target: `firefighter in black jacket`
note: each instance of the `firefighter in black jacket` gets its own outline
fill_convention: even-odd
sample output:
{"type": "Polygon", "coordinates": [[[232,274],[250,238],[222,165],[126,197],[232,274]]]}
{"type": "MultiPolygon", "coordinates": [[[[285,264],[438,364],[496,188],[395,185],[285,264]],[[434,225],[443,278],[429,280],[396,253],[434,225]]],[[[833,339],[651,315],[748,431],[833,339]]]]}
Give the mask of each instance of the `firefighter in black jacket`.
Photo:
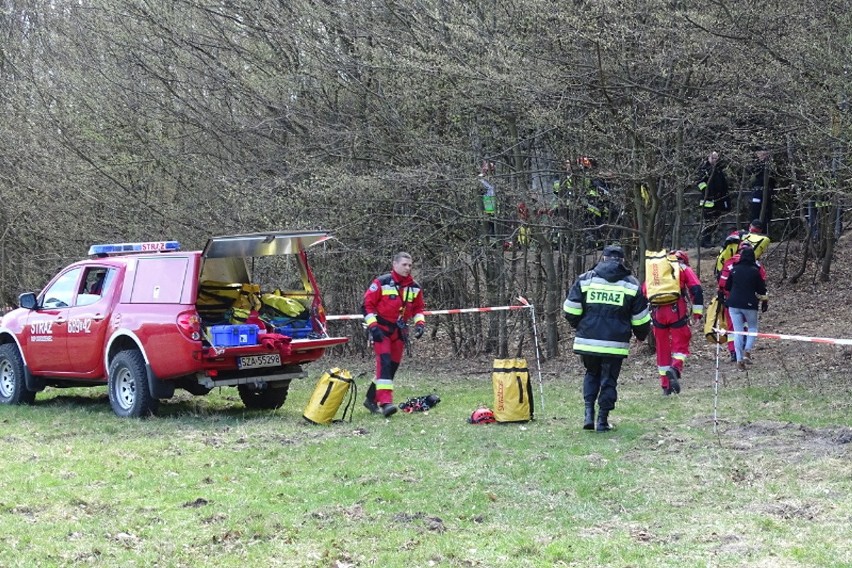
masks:
{"type": "Polygon", "coordinates": [[[702,210],[703,225],[700,235],[700,243],[702,247],[714,247],[714,232],[719,223],[719,219],[722,214],[730,210],[729,187],[728,181],[724,171],[725,165],[720,161],[718,152],[712,151],[700,170],[696,186],[702,195],[699,204],[702,210]]]}
{"type": "Polygon", "coordinates": [[[581,275],[571,288],[563,306],[566,318],[576,332],[573,348],[574,352],[580,355],[586,370],[583,388],[585,407],[584,429],[604,432],[611,429],[608,419],[609,412],[614,409],[617,398],[617,382],[623,360],[628,356],[631,334],[641,341],[645,339],[649,332],[651,319],[647,299],[641,292],[639,282],[624,265],[624,253],[621,247],[610,245],[604,248],[601,260],[592,270],[581,275]],[[596,425],[594,407],[596,399],[599,411],[596,425]]]}

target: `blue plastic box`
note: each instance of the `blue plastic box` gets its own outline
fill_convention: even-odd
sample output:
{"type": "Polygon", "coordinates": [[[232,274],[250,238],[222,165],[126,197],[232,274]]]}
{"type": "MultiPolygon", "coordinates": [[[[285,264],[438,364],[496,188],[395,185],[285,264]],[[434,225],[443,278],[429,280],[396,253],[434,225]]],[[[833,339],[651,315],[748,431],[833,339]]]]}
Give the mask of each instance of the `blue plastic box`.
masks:
{"type": "Polygon", "coordinates": [[[274,326],[274,332],[291,337],[293,339],[303,339],[308,337],[313,332],[313,328],[310,320],[298,320],[294,319],[283,325],[274,326]]]}
{"type": "Polygon", "coordinates": [[[240,324],[242,325],[217,325],[210,328],[212,345],[218,347],[225,347],[249,345],[258,345],[258,327],[254,325],[240,324]]]}

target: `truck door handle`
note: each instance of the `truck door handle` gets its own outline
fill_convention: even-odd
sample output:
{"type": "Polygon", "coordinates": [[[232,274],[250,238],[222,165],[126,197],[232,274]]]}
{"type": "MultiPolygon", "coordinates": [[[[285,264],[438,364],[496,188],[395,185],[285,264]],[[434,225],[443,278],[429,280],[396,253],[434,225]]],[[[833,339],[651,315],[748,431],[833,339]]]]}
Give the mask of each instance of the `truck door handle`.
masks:
{"type": "Polygon", "coordinates": [[[97,313],[99,314],[95,314],[92,319],[95,321],[101,321],[105,319],[105,317],[104,315],[97,313]]]}

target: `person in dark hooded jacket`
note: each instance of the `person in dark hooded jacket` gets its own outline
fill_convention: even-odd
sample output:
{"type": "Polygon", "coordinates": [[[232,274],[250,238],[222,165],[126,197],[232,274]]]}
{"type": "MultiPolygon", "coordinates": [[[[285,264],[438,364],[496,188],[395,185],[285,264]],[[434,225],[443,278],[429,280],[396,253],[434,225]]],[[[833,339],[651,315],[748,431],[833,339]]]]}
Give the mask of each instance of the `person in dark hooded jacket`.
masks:
{"type": "MultiPolygon", "coordinates": [[[[747,326],[749,332],[758,333],[758,305],[764,313],[768,308],[768,301],[765,274],[757,263],[755,257],[754,248],[744,248],[740,253],[738,261],[733,266],[725,283],[725,287],[729,294],[725,302],[729,312],[734,331],[743,332],[747,326]]],[[[750,335],[746,336],[737,334],[734,338],[735,352],[738,370],[746,370],[746,365],[751,364],[751,353],[756,342],[756,336],[750,335]]]]}
{"type": "Polygon", "coordinates": [[[585,408],[584,429],[604,432],[612,429],[607,419],[617,400],[617,382],[623,360],[628,356],[631,335],[643,341],[649,333],[651,320],[647,299],[641,292],[639,282],[624,265],[624,253],[622,247],[610,245],[604,248],[601,260],[592,270],[582,274],[572,286],[563,306],[565,316],[571,326],[576,330],[573,351],[579,354],[586,370],[583,387],[585,408]],[[597,400],[598,414],[596,424],[594,406],[597,400]]]}

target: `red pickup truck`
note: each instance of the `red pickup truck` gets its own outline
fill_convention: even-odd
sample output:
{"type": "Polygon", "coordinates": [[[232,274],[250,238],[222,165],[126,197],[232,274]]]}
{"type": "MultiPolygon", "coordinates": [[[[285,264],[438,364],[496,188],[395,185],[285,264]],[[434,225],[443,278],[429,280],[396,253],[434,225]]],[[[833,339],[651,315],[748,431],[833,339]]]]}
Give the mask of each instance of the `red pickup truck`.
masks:
{"type": "Polygon", "coordinates": [[[346,343],[348,338],[327,336],[321,294],[307,260],[306,249],[331,237],[327,232],[271,232],[210,238],[203,251],[183,252],[176,241],[95,245],[89,251],[90,258],[74,263],[59,272],[40,294],[24,293],[19,298],[20,307],[0,318],[0,404],[33,403],[38,392],[50,387],[107,386],[113,412],[122,417],[141,417],[156,413],[161,399],[172,398],[177,387],[200,396],[219,386],[236,386],[245,406],[252,409],[273,409],[284,405],[291,380],[305,376],[302,365],[319,359],[329,347],[346,343]],[[303,310],[299,333],[286,334],[290,327],[274,328],[261,321],[257,327],[235,324],[231,299],[250,294],[254,302],[263,288],[303,310]],[[234,330],[240,339],[221,343],[214,339],[218,332],[234,330]],[[217,301],[203,295],[209,287],[225,289],[217,301]]]}

